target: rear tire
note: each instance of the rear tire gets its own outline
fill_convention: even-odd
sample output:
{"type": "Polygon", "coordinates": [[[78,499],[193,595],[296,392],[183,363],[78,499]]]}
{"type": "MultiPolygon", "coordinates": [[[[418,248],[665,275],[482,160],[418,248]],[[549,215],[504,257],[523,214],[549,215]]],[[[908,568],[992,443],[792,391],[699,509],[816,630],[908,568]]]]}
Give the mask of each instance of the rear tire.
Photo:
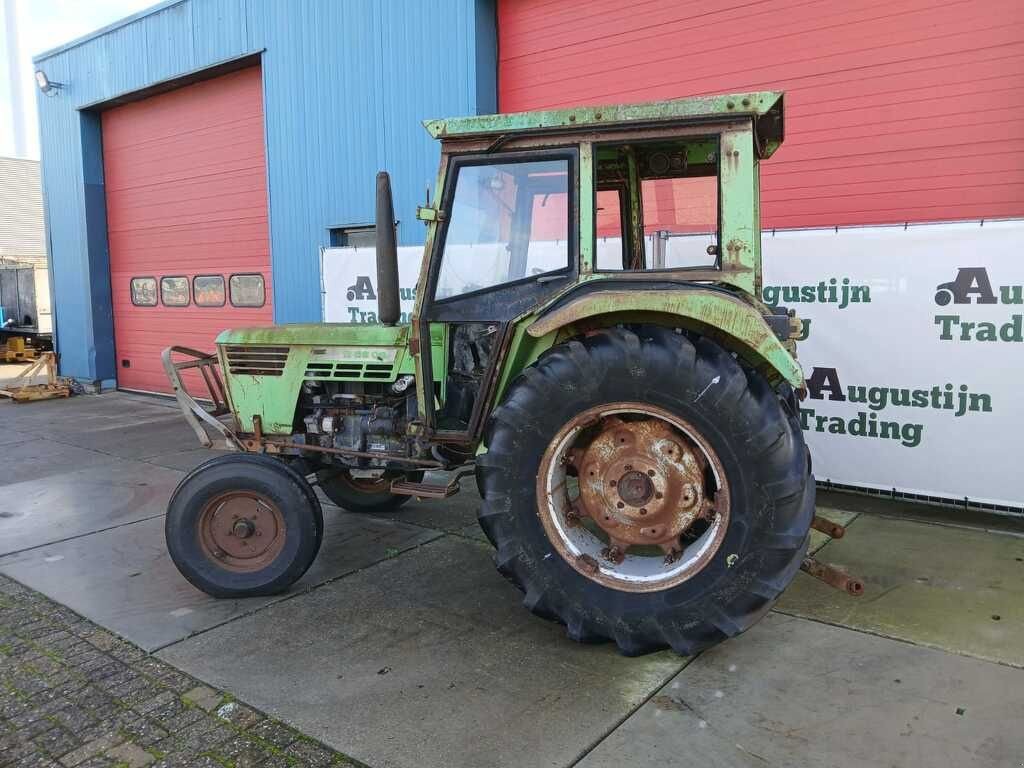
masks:
{"type": "Polygon", "coordinates": [[[492,414],[485,437],[488,452],[477,458],[477,478],[483,499],[480,525],[497,550],[495,558],[498,570],[525,593],[524,603],[533,613],[564,623],[571,639],[584,642],[614,640],[623,654],[635,655],[669,647],[687,656],[743,632],[762,618],[795,575],[805,554],[814,506],[814,486],[798,421],[786,413],[777,394],[759,373],[743,368],[724,349],[704,338],[694,340],[665,328],[644,326],[631,330],[617,328],[552,348],[513,382],[500,406],[492,414]],[[565,543],[556,546],[546,531],[538,491],[549,446],[580,413],[618,403],[645,403],[694,427],[719,462],[727,482],[727,528],[714,553],[682,581],[667,579],[665,589],[636,591],[599,582],[565,554],[565,543]]]}
{"type": "Polygon", "coordinates": [[[277,594],[284,591],[304,574],[316,557],[322,539],[323,519],[320,505],[305,479],[294,470],[276,459],[256,454],[230,454],[207,461],[186,476],[172,494],[165,521],[165,537],[171,558],[184,577],[197,588],[215,597],[242,597],[277,594]]]}

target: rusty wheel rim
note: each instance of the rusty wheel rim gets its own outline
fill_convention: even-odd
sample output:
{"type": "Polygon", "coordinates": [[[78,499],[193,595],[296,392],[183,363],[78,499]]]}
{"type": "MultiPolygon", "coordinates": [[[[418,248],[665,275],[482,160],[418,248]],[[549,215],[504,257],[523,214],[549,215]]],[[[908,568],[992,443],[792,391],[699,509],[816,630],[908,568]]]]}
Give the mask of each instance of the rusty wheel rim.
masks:
{"type": "Polygon", "coordinates": [[[262,570],[275,560],[284,548],[286,537],[286,525],[281,511],[267,496],[251,491],[231,491],[219,495],[208,502],[201,511],[199,521],[199,543],[204,554],[212,561],[227,570],[244,573],[262,570]]]}
{"type": "Polygon", "coordinates": [[[729,487],[724,468],[714,449],[691,423],[661,408],[646,403],[624,402],[590,408],[569,421],[555,436],[544,453],[537,481],[538,511],[546,533],[559,555],[579,573],[605,586],[632,592],[662,591],[683,582],[700,572],[720,549],[729,525],[729,487]]]}
{"type": "Polygon", "coordinates": [[[391,483],[393,478],[388,476],[386,473],[376,478],[359,478],[351,476],[348,472],[343,471],[336,476],[339,480],[354,490],[361,493],[374,494],[386,492],[390,492],[391,483]]]}

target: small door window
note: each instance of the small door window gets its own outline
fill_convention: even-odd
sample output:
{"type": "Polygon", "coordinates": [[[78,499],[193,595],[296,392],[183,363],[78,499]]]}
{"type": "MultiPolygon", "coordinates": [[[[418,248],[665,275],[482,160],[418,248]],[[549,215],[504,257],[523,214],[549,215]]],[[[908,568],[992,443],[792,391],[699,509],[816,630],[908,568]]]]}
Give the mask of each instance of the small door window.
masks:
{"type": "Polygon", "coordinates": [[[162,277],[160,282],[161,294],[161,301],[164,306],[175,307],[181,307],[186,306],[190,303],[189,286],[189,281],[187,277],[179,276],[172,277],[162,277]]]}
{"type": "Polygon", "coordinates": [[[130,280],[130,294],[132,304],[136,306],[157,306],[157,282],[155,277],[137,277],[130,280]]]}
{"type": "Polygon", "coordinates": [[[195,305],[205,307],[219,307],[225,305],[225,281],[222,275],[200,275],[193,278],[193,294],[195,305]]]}
{"type": "Polygon", "coordinates": [[[229,281],[230,303],[236,307],[262,307],[265,303],[265,287],[263,275],[257,274],[236,274],[231,276],[229,281]]]}

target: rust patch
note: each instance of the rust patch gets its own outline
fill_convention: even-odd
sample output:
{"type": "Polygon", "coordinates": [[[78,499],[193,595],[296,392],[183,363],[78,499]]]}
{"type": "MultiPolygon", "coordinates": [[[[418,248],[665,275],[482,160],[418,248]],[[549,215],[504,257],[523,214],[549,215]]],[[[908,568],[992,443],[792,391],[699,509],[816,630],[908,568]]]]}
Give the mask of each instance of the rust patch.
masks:
{"type": "Polygon", "coordinates": [[[819,561],[812,557],[806,557],[801,565],[801,570],[831,586],[854,596],[861,596],[864,591],[864,585],[860,580],[828,564],[819,561]]]}
{"type": "Polygon", "coordinates": [[[581,517],[589,517],[608,534],[610,560],[621,559],[620,555],[633,545],[657,545],[673,559],[680,551],[680,537],[700,515],[704,500],[704,460],[699,450],[664,421],[655,418],[625,421],[616,415],[603,419],[599,433],[582,452],[574,451],[576,472],[579,478],[580,498],[574,512],[581,517]]]}

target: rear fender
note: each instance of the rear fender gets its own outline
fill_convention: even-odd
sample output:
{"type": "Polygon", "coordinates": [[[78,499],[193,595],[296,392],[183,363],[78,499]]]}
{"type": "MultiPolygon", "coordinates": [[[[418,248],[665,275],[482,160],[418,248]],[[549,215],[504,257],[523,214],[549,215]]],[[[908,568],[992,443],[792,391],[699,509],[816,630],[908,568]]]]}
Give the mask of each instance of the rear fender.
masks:
{"type": "Polygon", "coordinates": [[[625,322],[645,322],[689,329],[714,339],[756,368],[763,371],[770,380],[783,379],[797,389],[805,384],[801,366],[754,306],[725,291],[702,288],[688,288],[684,290],[598,290],[578,297],[545,312],[527,327],[527,335],[537,339],[556,333],[563,338],[566,330],[582,330],[625,322]]]}

